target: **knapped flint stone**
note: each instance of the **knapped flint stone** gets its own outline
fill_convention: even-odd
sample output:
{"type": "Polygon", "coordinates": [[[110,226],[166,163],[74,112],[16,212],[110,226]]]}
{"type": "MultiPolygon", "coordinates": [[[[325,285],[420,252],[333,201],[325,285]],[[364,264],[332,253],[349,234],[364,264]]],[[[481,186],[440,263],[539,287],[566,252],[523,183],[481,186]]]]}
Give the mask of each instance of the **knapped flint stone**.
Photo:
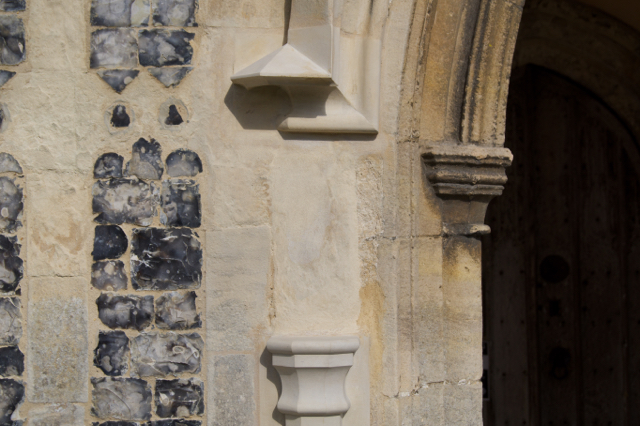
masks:
{"type": "Polygon", "coordinates": [[[140,423],[121,421],[106,421],[108,422],[97,423],[99,422],[94,422],[93,421],[92,426],[140,426],[140,423]]]}
{"type": "Polygon", "coordinates": [[[202,415],[204,411],[204,392],[203,383],[198,379],[192,378],[190,379],[160,380],[156,381],[155,395],[156,413],[159,417],[188,417],[192,415],[202,415]]]}
{"type": "Polygon", "coordinates": [[[0,70],[0,88],[6,84],[10,79],[16,75],[16,73],[14,72],[4,70],[0,70]]]}
{"type": "Polygon", "coordinates": [[[23,383],[10,379],[0,379],[0,425],[12,425],[16,424],[11,421],[11,417],[16,409],[22,402],[24,398],[24,393],[25,389],[23,383]]]}
{"type": "Polygon", "coordinates": [[[18,11],[24,11],[26,8],[26,1],[24,0],[0,0],[0,10],[3,11],[9,12],[18,11]]]}
{"type": "Polygon", "coordinates": [[[148,333],[143,333],[133,339],[131,345],[132,374],[139,377],[177,375],[181,373],[199,373],[201,366],[201,356],[204,343],[199,334],[178,334],[171,332],[166,334],[148,333]]]}
{"type": "Polygon", "coordinates": [[[91,25],[95,26],[116,27],[144,26],[148,25],[150,9],[149,0],[92,0],[91,11],[91,25]]]}
{"type": "Polygon", "coordinates": [[[23,204],[23,192],[21,188],[15,184],[14,180],[7,177],[0,177],[0,232],[7,232],[12,233],[22,226],[20,219],[22,218],[23,204]]]}
{"type": "Polygon", "coordinates": [[[107,326],[113,329],[119,328],[130,329],[134,329],[140,331],[149,326],[153,318],[154,311],[153,300],[153,296],[137,296],[131,295],[123,296],[111,293],[102,293],[96,301],[98,308],[100,320],[107,326]]]}
{"type": "Polygon", "coordinates": [[[168,114],[165,120],[165,124],[167,125],[171,125],[173,126],[182,124],[184,121],[177,108],[176,105],[170,105],[168,114]]]}
{"type": "Polygon", "coordinates": [[[147,382],[143,380],[134,378],[92,378],[91,381],[93,386],[92,397],[93,406],[91,412],[93,416],[103,419],[111,418],[119,420],[149,420],[151,416],[151,406],[152,394],[151,389],[147,382]]]}
{"type": "Polygon", "coordinates": [[[17,345],[22,335],[22,330],[20,304],[20,299],[16,297],[10,297],[6,298],[0,298],[0,345],[17,345]]]}
{"type": "Polygon", "coordinates": [[[195,420],[173,419],[168,420],[162,420],[150,422],[147,423],[143,426],[201,426],[201,421],[195,420]]]}
{"type": "Polygon", "coordinates": [[[161,178],[164,171],[161,158],[161,147],[159,143],[152,138],[150,143],[141,137],[132,147],[132,157],[131,161],[127,163],[125,174],[128,176],[136,176],[141,179],[152,179],[156,180],[161,178]]]}
{"type": "Polygon", "coordinates": [[[139,30],[139,60],[141,65],[157,67],[172,65],[187,65],[191,63],[193,52],[193,47],[189,44],[195,35],[183,30],[139,30]]]}
{"type": "Polygon", "coordinates": [[[16,65],[25,60],[26,55],[25,42],[25,31],[23,21],[15,15],[2,15],[0,18],[0,64],[7,65],[16,65]]]}
{"type": "Polygon", "coordinates": [[[101,70],[96,73],[119,94],[139,75],[139,70],[101,70]]]}
{"type": "Polygon", "coordinates": [[[147,226],[152,223],[159,197],[158,190],[154,184],[150,184],[135,178],[118,178],[94,183],[92,191],[93,197],[93,213],[100,213],[94,220],[98,223],[112,223],[117,224],[128,223],[147,226]]]}
{"type": "Polygon", "coordinates": [[[130,117],[126,110],[126,106],[122,105],[116,105],[112,112],[112,116],[110,122],[113,127],[118,128],[122,128],[130,126],[131,121],[130,117]]]}
{"type": "MultiPolygon", "coordinates": [[[[18,174],[22,174],[24,172],[16,159],[12,155],[2,152],[4,153],[0,153],[0,173],[7,173],[9,172],[18,174]]],[[[0,77],[2,74],[0,70],[0,77]]]]}
{"type": "Polygon", "coordinates": [[[99,225],[95,227],[94,247],[92,252],[93,260],[96,261],[110,259],[117,259],[125,253],[127,248],[128,242],[126,235],[120,227],[116,225],[99,225]]]}
{"type": "Polygon", "coordinates": [[[23,260],[19,257],[20,251],[20,246],[17,242],[17,238],[0,235],[0,292],[5,293],[11,293],[15,292],[23,276],[23,260]]]}
{"type": "Polygon", "coordinates": [[[91,283],[93,287],[102,290],[115,291],[127,288],[128,279],[124,267],[124,263],[121,261],[101,261],[93,264],[92,267],[91,283]]]}
{"type": "Polygon", "coordinates": [[[171,179],[163,182],[161,198],[161,209],[160,219],[162,224],[166,226],[198,228],[201,224],[200,198],[199,187],[194,181],[190,180],[171,179]]]}
{"type": "Polygon", "coordinates": [[[171,292],[165,293],[156,299],[156,308],[155,317],[157,327],[162,329],[179,330],[186,330],[201,327],[202,323],[199,315],[196,310],[196,305],[195,300],[197,296],[195,292],[191,291],[186,293],[176,292],[171,292]]]}
{"type": "Polygon", "coordinates": [[[153,21],[154,25],[182,27],[192,27],[197,26],[195,19],[195,12],[198,4],[196,0],[153,0],[153,21]]]}
{"type": "Polygon", "coordinates": [[[173,67],[169,68],[149,68],[148,70],[150,74],[167,87],[177,86],[186,76],[189,72],[193,70],[193,67],[173,67]]]}
{"type": "Polygon", "coordinates": [[[21,376],[24,371],[24,355],[17,346],[0,347],[0,373],[3,377],[16,376],[21,376]]]}
{"type": "Polygon", "coordinates": [[[152,228],[148,229],[134,229],[131,244],[131,278],[133,288],[137,290],[168,290],[191,289],[199,288],[202,275],[202,250],[196,234],[191,229],[167,229],[152,228]]]}
{"type": "Polygon", "coordinates": [[[94,179],[109,178],[118,178],[122,177],[122,173],[124,158],[116,153],[105,153],[99,157],[94,166],[94,179]]]}
{"type": "Polygon", "coordinates": [[[166,158],[167,172],[170,177],[191,177],[195,176],[203,170],[201,159],[199,157],[195,152],[189,150],[179,149],[173,152],[166,158]]]}
{"type": "Polygon", "coordinates": [[[135,38],[135,30],[121,28],[123,29],[103,29],[94,31],[91,36],[91,47],[90,68],[110,67],[115,68],[133,68],[137,66],[137,62],[138,44],[135,38]]]}
{"type": "Polygon", "coordinates": [[[98,344],[94,352],[94,365],[102,370],[107,376],[119,376],[124,374],[128,371],[129,349],[129,339],[123,331],[100,331],[98,344]]]}

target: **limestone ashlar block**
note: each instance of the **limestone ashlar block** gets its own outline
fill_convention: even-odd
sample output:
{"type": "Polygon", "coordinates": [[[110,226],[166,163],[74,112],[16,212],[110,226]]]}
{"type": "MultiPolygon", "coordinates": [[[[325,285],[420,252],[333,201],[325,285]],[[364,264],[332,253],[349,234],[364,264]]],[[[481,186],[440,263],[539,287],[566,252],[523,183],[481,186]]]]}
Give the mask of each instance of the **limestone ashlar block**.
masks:
{"type": "Polygon", "coordinates": [[[172,177],[193,177],[202,172],[203,170],[202,162],[197,153],[189,150],[179,149],[169,154],[166,160],[167,174],[172,177]]]}
{"type": "Polygon", "coordinates": [[[26,9],[26,0],[0,0],[0,11],[12,12],[23,11],[26,9]]]}
{"type": "Polygon", "coordinates": [[[136,178],[122,178],[95,182],[92,189],[93,199],[92,205],[94,214],[99,214],[94,220],[98,223],[105,224],[109,223],[116,224],[129,223],[144,226],[148,226],[152,223],[159,197],[159,191],[153,183],[147,183],[136,178]]]}
{"type": "Polygon", "coordinates": [[[94,352],[94,365],[102,370],[107,376],[120,376],[126,373],[128,369],[129,355],[129,339],[123,331],[109,331],[105,332],[100,330],[98,344],[94,352]]]}
{"type": "Polygon", "coordinates": [[[92,0],[91,7],[91,25],[96,26],[115,27],[146,26],[149,22],[150,5],[148,0],[92,0]]]}
{"type": "Polygon", "coordinates": [[[20,309],[20,299],[16,297],[10,297],[6,298],[0,298],[0,345],[17,345],[22,335],[22,319],[20,309]]]}
{"type": "MultiPolygon", "coordinates": [[[[0,173],[5,173],[9,172],[18,174],[22,174],[23,170],[17,160],[11,155],[7,153],[0,153],[0,173]]],[[[12,74],[11,78],[16,73],[2,70],[0,73],[0,88],[7,81],[5,80],[3,81],[7,73],[12,74]]]]}
{"type": "Polygon", "coordinates": [[[22,218],[23,204],[23,190],[16,184],[14,179],[2,176],[4,177],[0,177],[0,232],[5,232],[12,233],[22,226],[20,219],[22,218]]]}
{"type": "Polygon", "coordinates": [[[24,386],[21,382],[10,379],[0,379],[0,425],[12,425],[16,424],[11,421],[11,417],[14,412],[23,401],[25,391],[24,386]]]}
{"type": "Polygon", "coordinates": [[[94,166],[94,179],[115,178],[121,178],[123,175],[123,168],[124,158],[116,153],[105,153],[99,157],[94,166]]]}
{"type": "Polygon", "coordinates": [[[225,426],[229,425],[250,426],[257,424],[254,388],[255,361],[252,355],[234,354],[213,357],[210,361],[209,370],[211,374],[209,381],[209,390],[207,413],[208,421],[210,426],[225,426]]]}
{"type": "Polygon", "coordinates": [[[175,292],[168,292],[157,298],[156,303],[155,318],[157,327],[162,329],[179,330],[184,330],[202,327],[202,322],[196,308],[196,293],[192,291],[187,293],[175,292]]]}
{"type": "Polygon", "coordinates": [[[166,226],[196,228],[201,226],[201,206],[199,190],[199,186],[193,180],[183,179],[172,179],[163,182],[161,197],[161,209],[160,219],[162,224],[166,226]]]}
{"type": "Polygon", "coordinates": [[[134,420],[149,420],[151,416],[151,409],[152,393],[151,388],[147,382],[143,380],[134,378],[92,378],[91,380],[93,387],[92,396],[93,406],[91,412],[93,416],[101,419],[134,420]]]}
{"type": "Polygon", "coordinates": [[[100,320],[108,327],[114,329],[119,328],[128,329],[143,330],[151,324],[153,317],[153,296],[118,295],[113,293],[102,293],[96,301],[100,320]]]}
{"type": "Polygon", "coordinates": [[[0,347],[0,373],[3,377],[20,376],[24,373],[24,355],[17,346],[0,347]]]}
{"type": "Polygon", "coordinates": [[[7,65],[17,65],[26,59],[25,32],[23,20],[14,15],[2,15],[0,18],[0,64],[7,65]]]}
{"type": "Polygon", "coordinates": [[[168,229],[152,228],[144,229],[138,228],[133,230],[131,245],[131,278],[133,288],[137,290],[168,290],[191,289],[199,288],[202,276],[202,250],[196,234],[191,229],[168,229]]]}
{"type": "Polygon", "coordinates": [[[198,373],[201,368],[202,351],[205,343],[199,334],[178,334],[171,332],[166,334],[150,333],[143,333],[135,337],[131,342],[132,375],[143,377],[153,376],[162,377],[169,375],[177,375],[183,373],[198,373]]]}
{"type": "Polygon", "coordinates": [[[193,48],[190,43],[196,35],[183,30],[163,30],[156,29],[152,30],[139,30],[139,60],[141,65],[155,67],[173,65],[186,65],[191,64],[193,53],[193,48]]]}
{"type": "Polygon", "coordinates": [[[128,241],[126,235],[120,227],[116,225],[98,225],[95,229],[94,244],[92,254],[93,260],[97,261],[107,259],[116,259],[123,255],[127,251],[128,241]]]}
{"type": "Polygon", "coordinates": [[[85,411],[83,406],[71,404],[51,404],[53,405],[37,406],[29,410],[27,426],[84,426],[85,411]]]}
{"type": "Polygon", "coordinates": [[[132,160],[126,164],[125,176],[136,176],[140,179],[147,179],[156,180],[161,178],[164,170],[161,158],[161,147],[159,143],[152,138],[150,142],[141,137],[132,147],[132,160]]]}
{"type": "Polygon", "coordinates": [[[168,420],[164,420],[149,422],[142,426],[201,426],[202,422],[197,420],[172,419],[168,420]]]}
{"type": "Polygon", "coordinates": [[[102,29],[94,31],[91,35],[91,45],[90,68],[135,68],[138,64],[138,43],[135,36],[135,30],[122,28],[116,29],[102,29]]]}
{"type": "Polygon", "coordinates": [[[0,235],[0,292],[7,294],[15,292],[23,276],[23,260],[19,257],[20,251],[20,246],[17,242],[17,238],[0,235]]]}
{"type": "Polygon", "coordinates": [[[113,291],[127,289],[128,278],[124,269],[124,263],[121,261],[108,260],[110,261],[102,261],[93,263],[92,267],[91,282],[93,287],[100,290],[113,291]]]}
{"type": "Polygon", "coordinates": [[[197,25],[195,21],[195,14],[198,4],[197,0],[153,0],[153,24],[157,26],[193,27],[197,25]]]}
{"type": "Polygon", "coordinates": [[[156,414],[160,417],[166,418],[171,417],[189,417],[193,415],[201,416],[204,412],[204,387],[202,381],[196,378],[189,379],[161,380],[156,380],[155,395],[156,414]]]}

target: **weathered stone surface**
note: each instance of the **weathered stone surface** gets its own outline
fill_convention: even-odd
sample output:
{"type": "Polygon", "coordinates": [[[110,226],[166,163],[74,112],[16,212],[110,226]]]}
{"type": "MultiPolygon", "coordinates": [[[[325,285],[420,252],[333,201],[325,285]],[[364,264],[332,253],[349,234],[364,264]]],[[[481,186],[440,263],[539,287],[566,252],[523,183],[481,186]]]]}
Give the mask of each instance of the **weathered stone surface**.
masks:
{"type": "Polygon", "coordinates": [[[16,65],[23,61],[26,57],[25,38],[25,32],[23,20],[14,15],[2,15],[0,18],[0,64],[7,65],[16,65]]]}
{"type": "Polygon", "coordinates": [[[134,229],[131,242],[131,276],[133,289],[156,290],[167,290],[190,289],[199,288],[202,275],[202,250],[196,234],[191,229],[167,229],[152,228],[148,229],[134,229]]]}
{"type": "Polygon", "coordinates": [[[115,128],[122,128],[130,126],[131,120],[129,114],[128,114],[124,105],[116,105],[112,112],[112,116],[110,121],[111,125],[115,128]]]}
{"type": "Polygon", "coordinates": [[[160,417],[188,417],[194,415],[202,415],[204,412],[204,385],[199,379],[193,378],[192,379],[158,380],[156,382],[155,394],[156,414],[160,417]]]}
{"type": "Polygon", "coordinates": [[[20,246],[17,242],[17,238],[0,235],[0,292],[7,294],[15,292],[23,276],[23,260],[19,257],[20,251],[20,246]]]}
{"type": "Polygon", "coordinates": [[[96,73],[119,94],[139,75],[139,70],[117,70],[101,70],[96,73]]]}
{"type": "Polygon", "coordinates": [[[197,0],[153,0],[153,24],[157,25],[183,27],[190,27],[197,26],[195,19],[195,13],[197,6],[197,0]]]}
{"type": "Polygon", "coordinates": [[[147,183],[134,178],[123,178],[96,182],[93,186],[92,192],[93,196],[93,212],[99,214],[94,220],[99,223],[112,223],[116,224],[129,223],[146,226],[152,223],[159,197],[157,187],[152,183],[147,183]]]}
{"type": "Polygon", "coordinates": [[[201,426],[202,422],[197,420],[172,419],[170,420],[163,420],[150,422],[145,424],[144,426],[201,426]]]}
{"type": "Polygon", "coordinates": [[[0,347],[0,375],[5,377],[14,376],[21,376],[24,370],[24,355],[17,346],[0,347]]]}
{"type": "Polygon", "coordinates": [[[148,70],[150,74],[167,87],[177,86],[186,76],[189,72],[193,70],[193,67],[173,67],[169,68],[149,68],[148,70]]]}
{"type": "Polygon", "coordinates": [[[10,79],[16,75],[16,73],[11,71],[1,70],[0,71],[0,88],[6,84],[10,79]]]}
{"type": "Polygon", "coordinates": [[[99,333],[98,345],[94,351],[94,365],[102,370],[107,376],[119,376],[124,374],[128,371],[129,351],[129,339],[123,331],[109,331],[105,332],[101,331],[99,333]]]}
{"type": "Polygon", "coordinates": [[[160,219],[162,224],[166,226],[196,228],[201,226],[201,216],[199,186],[193,180],[172,179],[163,182],[161,197],[161,209],[160,219]]]}
{"type": "Polygon", "coordinates": [[[125,233],[118,225],[98,225],[95,229],[94,244],[92,254],[94,260],[115,259],[120,257],[126,252],[128,245],[128,241],[125,233]]]}
{"type": "Polygon", "coordinates": [[[20,299],[16,297],[9,297],[5,298],[0,298],[0,344],[5,345],[17,345],[22,335],[22,320],[20,308],[20,299]]]}
{"type": "Polygon", "coordinates": [[[208,424],[214,426],[241,425],[246,426],[255,424],[256,403],[254,396],[254,378],[255,362],[252,355],[226,355],[213,357],[210,363],[209,370],[211,374],[209,381],[209,390],[207,410],[208,424]]]}
{"type": "Polygon", "coordinates": [[[109,421],[100,423],[96,422],[92,423],[92,426],[140,426],[140,424],[138,423],[123,421],[109,421]]]}
{"type": "Polygon", "coordinates": [[[193,52],[193,48],[190,44],[195,35],[183,30],[139,30],[139,60],[141,65],[157,67],[171,65],[187,65],[191,63],[193,52]]]}
{"type": "Polygon", "coordinates": [[[42,407],[34,408],[29,411],[27,422],[27,426],[84,426],[84,420],[85,412],[84,407],[78,405],[68,404],[56,404],[42,407]]]}
{"type": "Polygon", "coordinates": [[[4,131],[6,129],[7,125],[7,120],[8,114],[5,106],[0,106],[0,132],[4,131]]]}
{"type": "Polygon", "coordinates": [[[91,282],[92,286],[100,290],[115,291],[127,288],[128,279],[124,267],[124,263],[121,261],[101,261],[93,264],[92,267],[91,282]]]}
{"type": "Polygon", "coordinates": [[[201,366],[201,357],[204,343],[199,334],[178,334],[171,332],[166,334],[150,333],[143,333],[133,339],[131,344],[132,374],[140,377],[153,376],[163,377],[169,375],[177,375],[181,373],[199,373],[201,366]]]}
{"type": "Polygon", "coordinates": [[[7,177],[0,177],[0,232],[15,232],[18,228],[22,226],[20,219],[22,218],[23,204],[23,190],[16,184],[14,180],[7,177]]]}
{"type": "Polygon", "coordinates": [[[134,296],[132,295],[124,296],[111,293],[102,293],[96,301],[98,307],[99,317],[104,324],[113,329],[117,328],[134,329],[140,331],[149,326],[153,318],[153,296],[134,296]]]}
{"type": "MultiPolygon", "coordinates": [[[[17,160],[11,155],[3,152],[4,153],[0,153],[0,173],[5,173],[9,172],[18,174],[22,174],[23,170],[17,160]]],[[[4,75],[4,71],[0,71],[0,88],[2,85],[2,76],[4,75]]],[[[14,72],[10,74],[15,74],[14,72]]]]}
{"type": "Polygon", "coordinates": [[[20,382],[10,379],[0,379],[0,424],[13,426],[15,423],[11,422],[11,417],[18,406],[23,402],[24,396],[24,385],[20,382]]]}
{"type": "Polygon", "coordinates": [[[149,0],[92,0],[91,9],[91,24],[95,26],[117,27],[144,26],[148,25],[150,8],[149,0]]]}
{"type": "Polygon", "coordinates": [[[102,29],[93,32],[91,36],[91,51],[90,64],[91,68],[110,67],[116,67],[132,68],[137,66],[137,62],[138,44],[135,37],[135,30],[127,29],[102,29]]]}
{"type": "Polygon", "coordinates": [[[103,419],[112,418],[120,420],[148,420],[151,416],[151,406],[152,394],[151,389],[147,382],[141,379],[129,378],[92,378],[91,380],[93,387],[92,396],[93,406],[91,412],[93,416],[103,419]]]}
{"type": "Polygon", "coordinates": [[[127,163],[125,174],[128,176],[136,176],[141,179],[160,179],[164,171],[161,158],[161,147],[159,143],[152,138],[150,142],[141,137],[132,147],[132,157],[131,161],[127,163]]]}
{"type": "Polygon", "coordinates": [[[170,177],[191,177],[195,176],[203,170],[201,159],[199,158],[198,154],[192,151],[183,149],[179,149],[173,152],[166,158],[167,172],[170,177]]]}
{"type": "Polygon", "coordinates": [[[0,10],[3,11],[11,12],[16,11],[24,11],[26,7],[26,1],[24,0],[0,0],[0,10]]]}
{"type": "Polygon", "coordinates": [[[197,328],[201,327],[202,323],[199,315],[196,309],[196,293],[192,291],[187,293],[175,292],[168,292],[157,298],[155,318],[157,327],[162,329],[183,330],[197,328]]]}
{"type": "Polygon", "coordinates": [[[118,178],[122,177],[122,173],[124,158],[116,153],[105,153],[99,157],[94,166],[94,179],[111,178],[118,178]]]}

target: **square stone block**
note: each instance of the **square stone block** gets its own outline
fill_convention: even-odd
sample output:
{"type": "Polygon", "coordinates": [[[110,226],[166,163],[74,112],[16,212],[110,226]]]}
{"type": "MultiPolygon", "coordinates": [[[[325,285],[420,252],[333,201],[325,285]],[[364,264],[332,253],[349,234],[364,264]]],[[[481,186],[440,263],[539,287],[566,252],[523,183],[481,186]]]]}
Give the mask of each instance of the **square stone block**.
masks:
{"type": "Polygon", "coordinates": [[[102,419],[114,418],[120,420],[149,420],[151,416],[151,407],[152,393],[149,384],[144,380],[133,378],[92,378],[91,382],[93,386],[92,396],[93,406],[91,412],[93,416],[102,419]]]}
{"type": "Polygon", "coordinates": [[[141,65],[148,66],[186,65],[191,63],[193,52],[193,48],[190,43],[196,35],[183,30],[139,30],[139,60],[141,65]]]}
{"type": "Polygon", "coordinates": [[[91,7],[91,25],[97,26],[116,27],[144,26],[148,25],[149,19],[150,7],[149,0],[92,0],[91,7]]]}
{"type": "Polygon", "coordinates": [[[198,5],[197,0],[153,0],[153,21],[154,25],[181,27],[192,27],[197,26],[195,19],[195,13],[198,5]]]}
{"type": "Polygon", "coordinates": [[[138,43],[135,37],[135,30],[127,29],[103,29],[94,31],[91,35],[91,51],[90,64],[91,68],[100,68],[104,67],[109,68],[121,67],[126,68],[132,68],[137,66],[138,43]]]}
{"type": "Polygon", "coordinates": [[[5,65],[17,65],[26,59],[25,32],[23,20],[14,15],[1,15],[0,20],[0,64],[5,65]]]}

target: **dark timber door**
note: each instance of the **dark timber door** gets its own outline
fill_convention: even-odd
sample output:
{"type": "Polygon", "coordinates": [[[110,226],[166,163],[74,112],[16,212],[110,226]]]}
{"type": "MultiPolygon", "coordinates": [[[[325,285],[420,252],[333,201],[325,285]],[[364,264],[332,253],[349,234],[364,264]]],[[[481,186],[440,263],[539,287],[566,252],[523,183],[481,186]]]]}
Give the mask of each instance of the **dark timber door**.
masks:
{"type": "Polygon", "coordinates": [[[483,285],[485,337],[489,352],[489,400],[485,402],[485,425],[640,425],[640,184],[638,178],[639,162],[636,142],[617,118],[589,92],[569,80],[539,67],[529,66],[513,73],[508,104],[507,145],[514,153],[514,164],[508,171],[509,181],[503,195],[490,203],[487,220],[493,231],[483,242],[483,285]]]}

